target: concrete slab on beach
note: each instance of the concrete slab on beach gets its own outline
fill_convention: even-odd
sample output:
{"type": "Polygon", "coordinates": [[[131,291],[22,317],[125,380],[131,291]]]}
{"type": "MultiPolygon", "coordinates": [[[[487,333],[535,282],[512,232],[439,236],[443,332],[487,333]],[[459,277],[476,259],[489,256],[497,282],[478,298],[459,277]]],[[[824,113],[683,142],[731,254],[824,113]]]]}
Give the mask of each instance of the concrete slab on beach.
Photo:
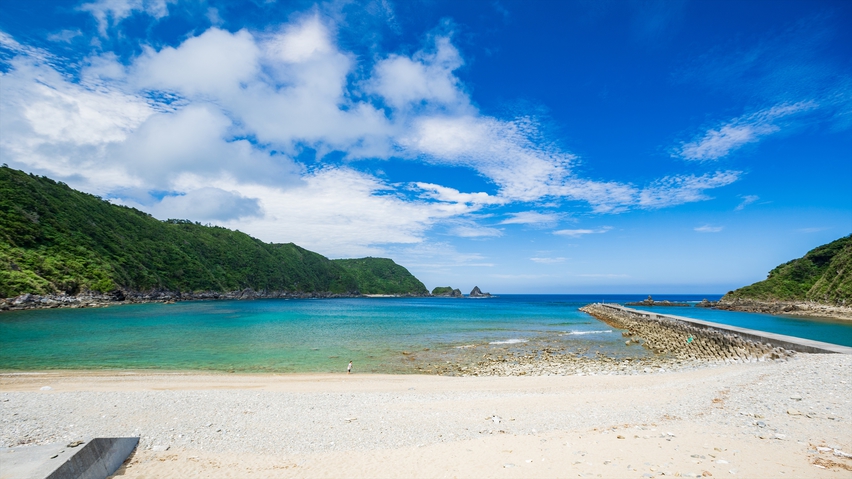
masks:
{"type": "Polygon", "coordinates": [[[69,443],[65,441],[46,445],[22,446],[7,448],[0,448],[0,479],[105,479],[116,471],[135,448],[138,443],[139,437],[126,437],[122,438],[95,438],[69,443]]]}

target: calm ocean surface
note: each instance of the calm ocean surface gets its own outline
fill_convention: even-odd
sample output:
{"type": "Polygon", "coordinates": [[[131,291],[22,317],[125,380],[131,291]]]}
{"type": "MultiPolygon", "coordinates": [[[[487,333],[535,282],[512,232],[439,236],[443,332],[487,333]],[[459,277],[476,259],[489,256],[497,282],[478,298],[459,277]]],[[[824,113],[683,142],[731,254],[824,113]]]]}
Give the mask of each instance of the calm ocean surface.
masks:
{"type": "MultiPolygon", "coordinates": [[[[56,309],[0,313],[0,370],[92,369],[231,370],[245,372],[327,372],[344,370],[348,361],[353,359],[355,372],[412,372],[403,352],[437,356],[461,346],[491,344],[520,347],[546,340],[577,349],[598,348],[615,355],[643,356],[641,348],[624,346],[621,333],[576,309],[591,302],[624,302],[644,299],[644,295],[503,295],[488,299],[410,298],[374,298],[297,300],[216,301],[129,305],[95,309],[56,309]]],[[[812,320],[691,308],[655,308],[656,311],[852,346],[852,324],[828,320],[812,320]]],[[[661,295],[656,298],[679,301],[716,300],[718,295],[661,295]]]]}

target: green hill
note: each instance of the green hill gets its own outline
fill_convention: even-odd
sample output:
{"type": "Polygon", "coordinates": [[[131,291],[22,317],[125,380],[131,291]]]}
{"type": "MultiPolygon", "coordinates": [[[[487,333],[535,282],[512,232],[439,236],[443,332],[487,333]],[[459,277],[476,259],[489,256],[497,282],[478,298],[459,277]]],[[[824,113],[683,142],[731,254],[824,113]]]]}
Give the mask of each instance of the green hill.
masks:
{"type": "Polygon", "coordinates": [[[293,244],[268,244],[237,231],[180,220],[160,221],[136,209],[114,205],[97,197],[74,190],[62,183],[9,168],[4,165],[0,170],[0,297],[8,298],[26,293],[41,294],[59,293],[76,294],[87,290],[105,292],[116,290],[135,291],[159,290],[189,292],[208,291],[227,292],[249,288],[258,291],[400,294],[426,294],[425,287],[405,269],[388,259],[374,258],[334,261],[293,244]]]}
{"type": "Polygon", "coordinates": [[[354,277],[362,294],[410,294],[427,295],[428,291],[423,283],[410,274],[408,270],[389,259],[368,257],[357,259],[343,259],[333,260],[334,264],[342,266],[354,277]]]}
{"type": "Polygon", "coordinates": [[[722,298],[722,302],[738,299],[749,299],[767,301],[813,301],[828,304],[850,304],[852,300],[852,234],[809,251],[802,257],[781,265],[770,271],[767,279],[728,293],[722,298]]]}

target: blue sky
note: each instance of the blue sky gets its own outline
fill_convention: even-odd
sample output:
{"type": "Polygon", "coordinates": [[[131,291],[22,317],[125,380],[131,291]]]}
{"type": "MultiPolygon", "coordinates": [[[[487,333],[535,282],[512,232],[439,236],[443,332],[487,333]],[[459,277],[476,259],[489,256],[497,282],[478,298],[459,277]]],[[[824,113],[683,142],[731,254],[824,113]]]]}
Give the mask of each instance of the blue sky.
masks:
{"type": "Polygon", "coordinates": [[[771,268],[852,231],[852,3],[845,1],[565,1],[561,2],[455,1],[276,2],[270,1],[97,0],[90,2],[0,2],[0,156],[9,166],[60,180],[78,189],[167,218],[184,218],[238,229],[268,242],[292,242],[331,257],[386,256],[406,266],[430,288],[440,285],[505,293],[720,293],[764,278],[771,268]]]}

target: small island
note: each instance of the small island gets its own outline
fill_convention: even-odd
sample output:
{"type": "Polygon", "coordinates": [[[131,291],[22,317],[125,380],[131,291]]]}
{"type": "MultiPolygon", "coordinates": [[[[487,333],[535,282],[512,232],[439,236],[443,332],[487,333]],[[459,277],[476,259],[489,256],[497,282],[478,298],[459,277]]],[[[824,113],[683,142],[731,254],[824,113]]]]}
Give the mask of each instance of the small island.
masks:
{"type": "MultiPolygon", "coordinates": [[[[437,287],[433,289],[431,295],[435,297],[444,297],[463,298],[465,297],[460,290],[460,289],[449,286],[437,287]]],[[[490,293],[486,292],[483,293],[479,287],[475,286],[467,297],[470,298],[489,298],[493,296],[490,293]]]]}
{"type": "Polygon", "coordinates": [[[455,297],[460,298],[464,296],[459,289],[455,288],[455,289],[450,286],[444,287],[436,287],[432,290],[431,295],[438,297],[455,297]]]}
{"type": "Polygon", "coordinates": [[[631,306],[642,306],[653,307],[657,306],[678,307],[688,307],[691,305],[687,303],[678,303],[667,301],[669,300],[655,301],[650,294],[645,300],[636,302],[629,302],[624,305],[631,306]]]}

